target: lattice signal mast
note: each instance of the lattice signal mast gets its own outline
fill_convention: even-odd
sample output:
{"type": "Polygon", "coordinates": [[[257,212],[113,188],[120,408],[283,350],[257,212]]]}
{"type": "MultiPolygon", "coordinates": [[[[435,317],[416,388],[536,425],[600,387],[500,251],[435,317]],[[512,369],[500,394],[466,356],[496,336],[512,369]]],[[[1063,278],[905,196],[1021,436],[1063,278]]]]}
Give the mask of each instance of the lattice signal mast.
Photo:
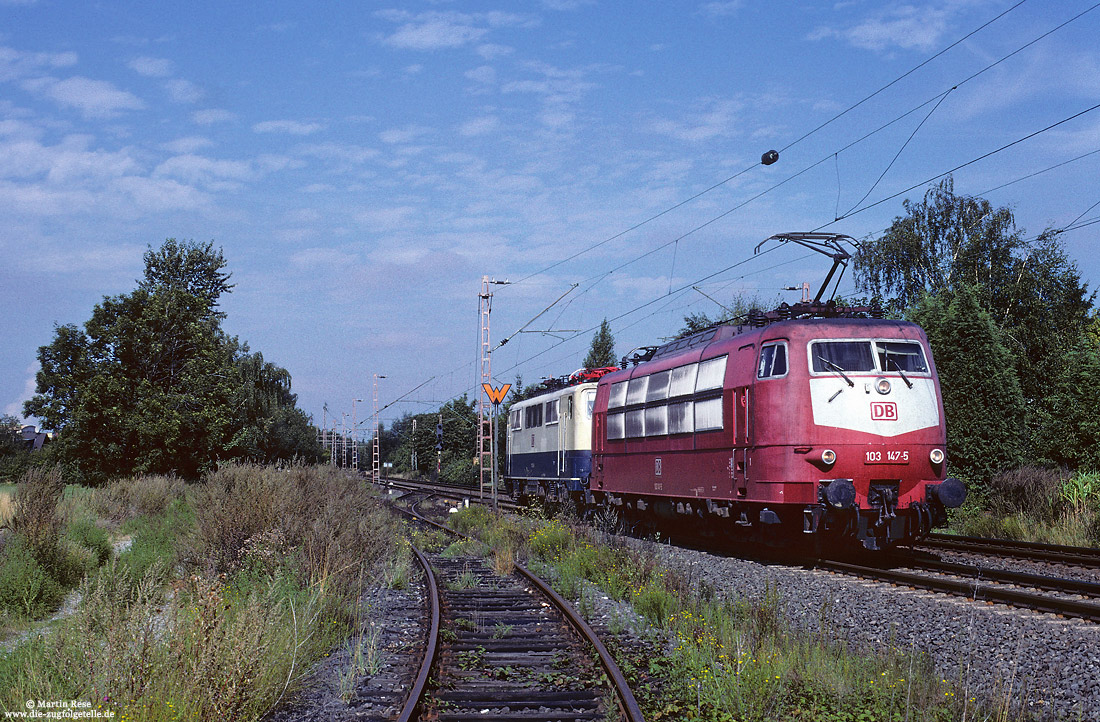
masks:
{"type": "Polygon", "coordinates": [[[484,392],[480,392],[481,384],[491,382],[490,318],[492,295],[489,290],[490,281],[488,276],[483,276],[481,293],[479,295],[479,314],[480,324],[479,341],[480,375],[478,386],[478,452],[479,474],[479,499],[483,499],[486,476],[491,474],[491,438],[490,418],[484,392]]]}
{"type": "Polygon", "coordinates": [[[490,280],[488,276],[483,276],[481,291],[479,295],[479,318],[480,322],[479,341],[479,359],[480,377],[478,385],[478,433],[479,499],[483,499],[486,477],[492,478],[493,439],[491,427],[491,411],[484,392],[479,390],[491,382],[490,315],[493,295],[489,289],[490,285],[507,285],[508,281],[490,280]]]}
{"type": "Polygon", "coordinates": [[[372,481],[377,485],[380,479],[380,431],[378,417],[379,408],[378,405],[378,380],[386,378],[385,375],[373,374],[373,448],[372,455],[373,459],[372,470],[372,481]]]}

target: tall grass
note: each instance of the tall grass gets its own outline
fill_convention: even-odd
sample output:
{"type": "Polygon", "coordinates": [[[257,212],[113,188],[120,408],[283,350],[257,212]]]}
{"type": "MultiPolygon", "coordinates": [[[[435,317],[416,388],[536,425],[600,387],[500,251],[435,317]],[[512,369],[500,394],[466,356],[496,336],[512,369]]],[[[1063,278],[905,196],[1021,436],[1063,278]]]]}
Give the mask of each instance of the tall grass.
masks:
{"type": "Polygon", "coordinates": [[[959,534],[1079,546],[1100,546],[1100,474],[1084,472],[1072,473],[1035,467],[1023,467],[996,475],[991,481],[986,496],[970,498],[963,507],[952,512],[950,530],[959,534]]]}
{"type": "Polygon", "coordinates": [[[0,710],[18,710],[26,699],[81,699],[91,701],[127,720],[259,719],[299,684],[314,662],[347,637],[360,620],[359,595],[365,578],[382,577],[392,568],[399,535],[392,519],[356,480],[327,468],[278,469],[244,466],[214,471],[200,486],[187,488],[170,479],[132,480],[105,490],[90,503],[133,539],[130,549],[82,582],[79,608],[51,634],[39,636],[0,656],[0,710]]]}

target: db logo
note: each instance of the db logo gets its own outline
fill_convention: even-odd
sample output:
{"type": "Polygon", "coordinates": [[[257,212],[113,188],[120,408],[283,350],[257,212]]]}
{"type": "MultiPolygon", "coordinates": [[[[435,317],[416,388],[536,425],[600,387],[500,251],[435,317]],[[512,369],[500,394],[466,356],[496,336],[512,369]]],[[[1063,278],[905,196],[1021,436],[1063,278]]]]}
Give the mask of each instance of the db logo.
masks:
{"type": "Polygon", "coordinates": [[[898,420],[898,416],[896,403],[892,402],[872,402],[870,406],[872,419],[878,421],[894,421],[898,420]]]}

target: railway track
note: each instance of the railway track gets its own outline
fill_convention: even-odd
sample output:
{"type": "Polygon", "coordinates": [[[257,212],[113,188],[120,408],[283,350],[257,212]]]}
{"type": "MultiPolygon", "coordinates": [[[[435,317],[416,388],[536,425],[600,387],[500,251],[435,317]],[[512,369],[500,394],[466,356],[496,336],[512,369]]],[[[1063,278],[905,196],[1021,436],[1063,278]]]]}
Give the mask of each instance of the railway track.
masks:
{"type": "MultiPolygon", "coordinates": [[[[1100,563],[1100,550],[1025,542],[934,534],[912,547],[909,552],[880,557],[871,562],[830,559],[815,560],[814,566],[834,572],[973,599],[1100,622],[1100,563]],[[940,552],[959,556],[963,561],[939,558],[940,552]],[[1005,568],[1010,565],[1023,566],[1026,570],[1005,568]],[[1077,576],[1066,571],[1067,567],[1076,568],[1077,576]]],[[[470,497],[470,491],[459,489],[440,489],[433,485],[418,485],[414,488],[431,488],[433,492],[452,498],[470,497]]]]}
{"type": "Polygon", "coordinates": [[[1100,623],[1100,583],[965,564],[957,564],[929,558],[894,557],[866,564],[826,559],[818,560],[814,566],[820,569],[903,586],[948,594],[978,601],[992,602],[1100,623]]]}
{"type": "MultiPolygon", "coordinates": [[[[615,705],[626,722],[643,722],[642,714],[623,675],[595,633],[557,593],[519,564],[503,575],[491,568],[481,556],[470,554],[448,555],[415,551],[430,589],[432,629],[418,677],[399,720],[433,720],[457,722],[490,719],[499,721],[604,720],[615,705]]],[[[419,523],[447,529],[413,512],[419,523]]]]}
{"type": "Polygon", "coordinates": [[[913,547],[931,551],[949,551],[1036,561],[1100,569],[1100,549],[1061,546],[1051,544],[939,534],[933,534],[913,547]]]}

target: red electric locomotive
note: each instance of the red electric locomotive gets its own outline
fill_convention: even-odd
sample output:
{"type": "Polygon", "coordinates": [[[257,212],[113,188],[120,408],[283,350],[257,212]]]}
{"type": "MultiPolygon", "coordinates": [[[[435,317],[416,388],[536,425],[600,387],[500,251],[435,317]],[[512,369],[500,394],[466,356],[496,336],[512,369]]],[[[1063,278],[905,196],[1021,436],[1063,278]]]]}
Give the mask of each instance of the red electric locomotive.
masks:
{"type": "MultiPolygon", "coordinates": [[[[946,521],[945,509],[962,504],[966,490],[957,479],[946,477],[944,411],[931,351],[925,333],[913,323],[872,318],[872,308],[843,308],[814,300],[749,317],[748,324],[718,326],[650,351],[634,366],[602,377],[598,382],[593,423],[592,470],[583,504],[609,506],[633,521],[681,520],[717,536],[744,536],[783,542],[793,539],[856,539],[872,550],[922,536],[946,521]]],[[[777,238],[799,242],[825,237],[835,249],[837,236],[791,234],[777,238]]]]}

